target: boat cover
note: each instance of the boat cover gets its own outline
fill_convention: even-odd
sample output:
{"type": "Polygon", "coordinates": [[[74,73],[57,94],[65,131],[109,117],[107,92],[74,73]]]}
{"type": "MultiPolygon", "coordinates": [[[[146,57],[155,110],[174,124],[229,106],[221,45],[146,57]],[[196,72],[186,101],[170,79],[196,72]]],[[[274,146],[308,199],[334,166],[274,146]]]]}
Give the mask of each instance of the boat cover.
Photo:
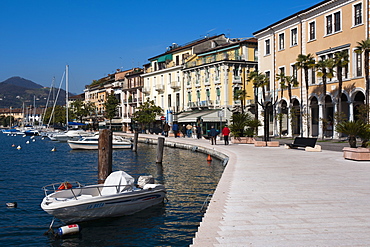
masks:
{"type": "Polygon", "coordinates": [[[134,178],[128,174],[123,171],[115,171],[117,172],[112,172],[106,179],[104,183],[104,188],[103,188],[101,193],[102,195],[106,195],[118,193],[123,189],[124,189],[126,185],[133,185],[134,183],[134,178]],[[105,186],[110,186],[108,187],[105,186]]]}

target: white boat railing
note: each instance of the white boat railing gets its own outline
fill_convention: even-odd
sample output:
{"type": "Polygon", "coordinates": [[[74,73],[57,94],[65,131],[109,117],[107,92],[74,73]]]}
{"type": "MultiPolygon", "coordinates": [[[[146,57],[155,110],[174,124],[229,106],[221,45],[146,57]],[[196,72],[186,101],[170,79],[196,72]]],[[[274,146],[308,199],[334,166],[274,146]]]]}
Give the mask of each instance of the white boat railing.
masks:
{"type": "Polygon", "coordinates": [[[132,185],[103,185],[105,184],[97,185],[93,185],[85,186],[77,182],[64,182],[62,183],[55,183],[41,187],[44,191],[46,197],[55,198],[73,198],[76,200],[78,200],[80,196],[85,195],[94,197],[95,196],[102,196],[102,192],[104,188],[116,188],[116,193],[132,191],[134,186],[132,185]],[[72,187],[61,189],[62,184],[70,184],[72,187]],[[56,193],[53,195],[51,194],[56,193]]]}

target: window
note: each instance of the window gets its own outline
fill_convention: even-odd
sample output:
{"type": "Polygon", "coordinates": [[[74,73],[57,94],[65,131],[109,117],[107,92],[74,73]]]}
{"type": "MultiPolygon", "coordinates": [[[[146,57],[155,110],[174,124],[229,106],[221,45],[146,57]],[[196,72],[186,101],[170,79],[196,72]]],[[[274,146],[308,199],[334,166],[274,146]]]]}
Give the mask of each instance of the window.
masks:
{"type": "Polygon", "coordinates": [[[282,34],[279,34],[279,50],[284,50],[285,46],[284,48],[284,33],[280,33],[282,34]]]}
{"type": "Polygon", "coordinates": [[[355,65],[356,69],[355,67],[355,74],[356,72],[355,76],[357,77],[361,77],[362,75],[362,54],[360,53],[355,53],[355,61],[356,59],[355,65]]]}
{"type": "Polygon", "coordinates": [[[311,71],[311,84],[315,84],[316,82],[316,78],[315,75],[316,77],[315,73],[315,69],[312,68],[311,71]]]}
{"type": "Polygon", "coordinates": [[[327,35],[332,34],[332,33],[341,31],[341,12],[336,12],[336,13],[326,16],[326,33],[327,35]]]}
{"type": "Polygon", "coordinates": [[[266,40],[265,41],[265,55],[269,55],[270,53],[270,39],[266,40]]]}
{"type": "Polygon", "coordinates": [[[191,102],[191,97],[192,99],[191,95],[191,92],[188,92],[188,101],[191,102]]]}
{"type": "Polygon", "coordinates": [[[178,56],[177,54],[176,59],[176,66],[180,64],[179,54],[178,56]]]}
{"type": "Polygon", "coordinates": [[[334,12],[334,31],[337,32],[341,30],[341,14],[340,12],[336,12],[335,14],[334,12]]]}
{"type": "Polygon", "coordinates": [[[330,15],[326,17],[326,34],[331,34],[332,32],[332,15],[330,15]]]}
{"type": "Polygon", "coordinates": [[[362,24],[362,3],[357,3],[359,4],[354,5],[354,24],[355,26],[358,25],[362,24]]]}
{"type": "Polygon", "coordinates": [[[291,28],[291,46],[296,46],[298,43],[298,32],[297,28],[293,28],[292,30],[291,28]]]}
{"type": "Polygon", "coordinates": [[[200,102],[200,96],[201,98],[200,93],[200,92],[201,91],[197,90],[197,101],[200,102]]]}
{"type": "Polygon", "coordinates": [[[315,22],[311,22],[310,24],[309,22],[309,40],[315,40],[316,38],[315,33],[316,35],[315,30],[315,22]]]}
{"type": "Polygon", "coordinates": [[[270,79],[271,75],[270,77],[270,71],[266,71],[265,73],[267,81],[266,86],[266,90],[269,91],[270,91],[270,79]]]}
{"type": "Polygon", "coordinates": [[[171,95],[172,94],[168,94],[168,107],[171,107],[171,101],[172,103],[171,95]]]}
{"type": "Polygon", "coordinates": [[[297,79],[297,68],[295,64],[292,64],[291,66],[291,70],[293,78],[297,79]]]}
{"type": "Polygon", "coordinates": [[[207,100],[210,100],[210,90],[208,89],[206,89],[206,94],[207,100]]]}

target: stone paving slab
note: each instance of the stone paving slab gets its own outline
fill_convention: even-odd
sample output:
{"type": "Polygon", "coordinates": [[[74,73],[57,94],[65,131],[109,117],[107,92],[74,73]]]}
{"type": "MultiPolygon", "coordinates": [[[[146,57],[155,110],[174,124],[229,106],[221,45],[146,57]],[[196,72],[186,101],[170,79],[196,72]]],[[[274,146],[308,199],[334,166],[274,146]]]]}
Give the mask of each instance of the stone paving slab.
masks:
{"type": "Polygon", "coordinates": [[[210,145],[208,141],[183,138],[165,138],[170,140],[205,147],[225,154],[229,157],[229,161],[224,171],[197,232],[192,245],[196,247],[219,246],[330,246],[370,246],[370,162],[360,162],[345,160],[341,152],[323,150],[322,152],[306,152],[302,150],[293,150],[280,147],[255,147],[251,145],[233,144],[228,146],[222,145],[210,145]]]}

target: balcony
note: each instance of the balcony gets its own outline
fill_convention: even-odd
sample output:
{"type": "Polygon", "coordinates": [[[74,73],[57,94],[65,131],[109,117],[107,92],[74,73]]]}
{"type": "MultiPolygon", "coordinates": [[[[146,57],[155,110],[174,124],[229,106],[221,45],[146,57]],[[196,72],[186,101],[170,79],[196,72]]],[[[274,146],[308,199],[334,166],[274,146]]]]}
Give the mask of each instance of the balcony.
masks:
{"type": "Polygon", "coordinates": [[[232,83],[235,84],[241,84],[242,83],[241,78],[241,76],[234,76],[232,83]]]}
{"type": "Polygon", "coordinates": [[[186,86],[187,89],[191,89],[192,87],[191,83],[189,81],[186,86]]]}
{"type": "Polygon", "coordinates": [[[210,82],[209,78],[205,78],[204,83],[205,86],[210,86],[210,82]]]}
{"type": "Polygon", "coordinates": [[[214,84],[216,85],[221,84],[221,81],[219,77],[215,77],[214,84]]]}
{"type": "Polygon", "coordinates": [[[171,84],[171,88],[174,89],[180,89],[181,87],[181,85],[179,81],[172,81],[171,84]]]}
{"type": "Polygon", "coordinates": [[[200,107],[208,107],[213,105],[213,101],[211,100],[206,100],[204,101],[200,101],[199,104],[200,107]]]}
{"type": "Polygon", "coordinates": [[[147,94],[147,95],[150,94],[150,88],[147,87],[143,87],[142,89],[142,93],[147,94]]]}
{"type": "Polygon", "coordinates": [[[155,85],[155,90],[159,92],[163,92],[164,90],[164,85],[160,84],[156,84],[158,85],[155,85]]]}

